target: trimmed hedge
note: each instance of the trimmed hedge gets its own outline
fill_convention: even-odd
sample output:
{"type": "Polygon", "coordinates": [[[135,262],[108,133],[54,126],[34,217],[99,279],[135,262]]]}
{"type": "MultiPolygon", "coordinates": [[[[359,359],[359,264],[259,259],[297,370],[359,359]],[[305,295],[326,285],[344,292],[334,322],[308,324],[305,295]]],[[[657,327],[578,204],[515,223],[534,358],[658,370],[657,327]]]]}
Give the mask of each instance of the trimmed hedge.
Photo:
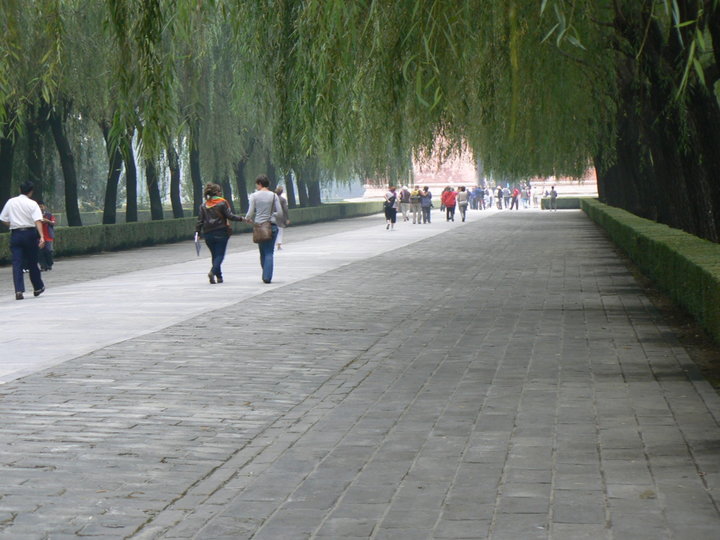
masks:
{"type": "MultiPolygon", "coordinates": [[[[103,215],[103,211],[87,211],[85,212],[80,212],[80,216],[83,226],[102,224],[103,215]]],[[[138,221],[141,222],[152,221],[150,210],[143,209],[139,209],[137,213],[138,221]]],[[[61,212],[53,213],[58,226],[67,226],[67,215],[61,212]]],[[[118,208],[116,214],[116,224],[125,223],[125,210],[118,208]]],[[[174,219],[172,210],[164,209],[163,214],[163,219],[174,219]]],[[[189,217],[193,214],[191,210],[185,209],[185,217],[189,217]]]]}
{"type": "Polygon", "coordinates": [[[594,221],[606,230],[613,241],[635,262],[641,270],[664,290],[679,304],[686,308],[693,317],[720,343],[720,245],[702,239],[685,232],[637,216],[621,209],[605,205],[594,199],[582,199],[582,210],[594,221]]]}
{"type": "MultiPolygon", "coordinates": [[[[125,223],[109,225],[93,225],[78,227],[57,227],[54,247],[56,256],[62,256],[118,250],[165,243],[169,243],[191,239],[194,235],[196,217],[178,219],[169,219],[156,221],[125,223]]],[[[331,203],[316,207],[290,209],[290,219],[293,225],[298,225],[374,214],[382,211],[382,202],[331,203]]],[[[0,238],[0,264],[10,264],[9,241],[9,233],[1,233],[0,238]]],[[[242,233],[250,231],[250,227],[241,223],[233,222],[235,232],[242,233]]]]}

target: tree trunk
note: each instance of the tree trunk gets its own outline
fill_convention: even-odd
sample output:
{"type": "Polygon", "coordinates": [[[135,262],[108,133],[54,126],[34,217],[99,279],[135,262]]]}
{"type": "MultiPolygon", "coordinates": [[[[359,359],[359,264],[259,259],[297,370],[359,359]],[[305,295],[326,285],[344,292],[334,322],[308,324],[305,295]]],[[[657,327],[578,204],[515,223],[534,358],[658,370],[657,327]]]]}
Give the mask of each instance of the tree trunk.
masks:
{"type": "Polygon", "coordinates": [[[311,206],[318,206],[322,204],[321,197],[319,180],[320,176],[319,171],[319,164],[317,158],[310,158],[305,163],[302,171],[305,187],[307,191],[308,203],[311,206]]]}
{"type": "Polygon", "coordinates": [[[26,120],[25,125],[27,136],[27,152],[26,156],[27,160],[28,178],[34,185],[34,197],[39,200],[44,197],[43,160],[43,132],[45,125],[44,112],[35,112],[32,107],[34,113],[26,120]]]}
{"type": "Polygon", "coordinates": [[[189,153],[190,165],[190,171],[193,188],[193,215],[198,215],[199,209],[203,202],[203,182],[201,177],[199,144],[199,134],[200,128],[199,121],[195,120],[191,122],[190,135],[190,149],[189,153]]]}
{"type": "Polygon", "coordinates": [[[232,212],[235,213],[235,209],[233,201],[233,194],[229,176],[226,174],[223,178],[221,184],[224,198],[227,200],[229,205],[232,212]]]}
{"type": "Polygon", "coordinates": [[[146,183],[150,200],[151,212],[151,220],[163,220],[164,215],[158,182],[158,176],[156,164],[152,159],[145,159],[145,165],[146,183]]]}
{"type": "Polygon", "coordinates": [[[69,226],[82,226],[78,202],[77,176],[75,167],[74,156],[64,128],[64,115],[55,110],[51,110],[49,120],[51,129],[59,155],[64,181],[65,205],[65,212],[69,226]]]}
{"type": "Polygon", "coordinates": [[[170,195],[173,214],[173,218],[184,218],[181,195],[181,174],[179,157],[176,150],[171,142],[168,142],[166,150],[170,173],[170,195]]]}
{"type": "Polygon", "coordinates": [[[122,170],[122,155],[118,146],[113,147],[112,143],[109,139],[110,126],[108,122],[104,121],[100,125],[106,145],[106,150],[108,155],[109,163],[106,185],[103,214],[103,224],[112,224],[116,223],[116,213],[118,190],[118,185],[122,170]]]}
{"type": "Polygon", "coordinates": [[[294,183],[293,182],[293,176],[292,171],[288,171],[285,175],[285,190],[289,208],[296,208],[297,206],[294,183]]]}
{"type": "Polygon", "coordinates": [[[299,175],[296,179],[298,191],[298,195],[300,203],[300,207],[305,207],[310,206],[307,187],[305,182],[299,175]]]}
{"type": "Polygon", "coordinates": [[[137,189],[137,169],[136,162],[132,145],[132,131],[128,133],[127,138],[123,140],[122,145],[123,158],[125,163],[126,187],[126,222],[138,222],[137,189]]]}
{"type": "Polygon", "coordinates": [[[241,213],[246,213],[249,207],[249,201],[246,174],[247,157],[243,159],[238,161],[235,168],[236,178],[237,193],[240,201],[241,213]]]}
{"type": "Polygon", "coordinates": [[[15,140],[11,138],[0,137],[0,209],[5,206],[6,201],[12,196],[12,175],[15,147],[15,140]]]}
{"type": "Polygon", "coordinates": [[[274,190],[277,185],[277,178],[276,169],[270,158],[269,153],[266,162],[266,173],[270,181],[270,185],[269,189],[274,190]]]}
{"type": "Polygon", "coordinates": [[[307,182],[307,186],[309,202],[310,206],[320,206],[322,203],[321,196],[321,192],[319,180],[315,179],[307,182]]]}

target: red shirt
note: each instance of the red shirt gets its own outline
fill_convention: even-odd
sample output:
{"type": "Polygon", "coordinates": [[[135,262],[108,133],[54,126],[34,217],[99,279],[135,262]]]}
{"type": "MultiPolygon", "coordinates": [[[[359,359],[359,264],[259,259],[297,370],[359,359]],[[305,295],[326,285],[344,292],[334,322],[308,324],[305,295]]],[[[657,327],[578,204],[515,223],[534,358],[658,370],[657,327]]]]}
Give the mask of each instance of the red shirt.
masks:
{"type": "Polygon", "coordinates": [[[453,191],[444,191],[441,195],[441,203],[446,207],[452,207],[456,205],[457,192],[453,191]]]}
{"type": "Polygon", "coordinates": [[[56,221],[54,217],[51,213],[47,212],[43,214],[43,218],[48,220],[52,222],[50,223],[42,222],[43,236],[46,242],[53,242],[54,238],[54,228],[56,221]]]}

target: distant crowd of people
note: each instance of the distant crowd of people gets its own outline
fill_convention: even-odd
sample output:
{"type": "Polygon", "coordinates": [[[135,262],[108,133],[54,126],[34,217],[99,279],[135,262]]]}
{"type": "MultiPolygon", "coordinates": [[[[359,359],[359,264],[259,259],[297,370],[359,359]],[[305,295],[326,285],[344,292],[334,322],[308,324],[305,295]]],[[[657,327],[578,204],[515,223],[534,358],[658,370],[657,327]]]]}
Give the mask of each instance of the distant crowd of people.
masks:
{"type": "MultiPolygon", "coordinates": [[[[538,208],[541,204],[530,184],[522,184],[511,188],[507,186],[487,187],[477,186],[470,190],[463,186],[458,187],[457,190],[450,186],[445,187],[440,195],[440,209],[448,222],[455,221],[456,209],[459,213],[461,221],[465,222],[468,209],[482,210],[494,208],[501,209],[538,208]]],[[[402,216],[403,221],[409,222],[412,217],[412,224],[431,224],[431,210],[434,206],[432,194],[427,186],[421,188],[417,186],[410,188],[403,186],[398,190],[396,186],[390,185],[384,196],[384,210],[387,230],[393,230],[397,221],[398,211],[402,216]]],[[[550,200],[550,209],[557,210],[557,200],[558,194],[554,186],[541,195],[550,200]]]]}

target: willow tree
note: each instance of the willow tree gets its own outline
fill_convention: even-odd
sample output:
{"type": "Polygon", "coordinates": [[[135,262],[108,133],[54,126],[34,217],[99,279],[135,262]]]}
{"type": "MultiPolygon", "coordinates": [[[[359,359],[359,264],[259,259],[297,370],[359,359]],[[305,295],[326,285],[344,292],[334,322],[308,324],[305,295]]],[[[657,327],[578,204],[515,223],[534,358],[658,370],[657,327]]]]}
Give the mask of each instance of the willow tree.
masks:
{"type": "Polygon", "coordinates": [[[720,241],[720,10],[718,0],[623,3],[613,5],[613,16],[617,113],[611,122],[616,135],[596,158],[601,198],[611,204],[623,207],[637,214],[687,231],[713,241],[720,241]]]}
{"type": "Polygon", "coordinates": [[[42,196],[46,186],[42,173],[43,134],[47,128],[48,106],[56,89],[61,73],[62,43],[62,28],[59,3],[54,0],[34,0],[30,10],[27,3],[16,0],[8,0],[0,4],[0,105],[0,121],[3,165],[0,176],[0,194],[10,196],[13,170],[10,166],[14,158],[15,142],[20,135],[25,135],[27,148],[27,165],[29,177],[36,185],[36,196],[42,196]]]}
{"type": "Polygon", "coordinates": [[[489,171],[509,176],[579,175],[593,159],[599,166],[601,195],[609,201],[714,240],[718,239],[718,155],[717,85],[720,12],[717,0],[617,1],[511,1],[503,3],[479,0],[458,3],[370,1],[348,2],[304,1],[294,21],[296,74],[292,101],[301,104],[292,120],[306,148],[335,160],[371,163],[378,169],[403,165],[410,152],[428,152],[439,140],[448,151],[467,143],[489,171]],[[690,192],[692,196],[670,196],[679,189],[690,192]],[[686,177],[672,188],[670,178],[686,177]]]}
{"type": "MultiPolygon", "coordinates": [[[[283,163],[317,156],[323,168],[389,171],[405,169],[412,153],[426,153],[440,143],[448,152],[467,144],[489,172],[506,176],[578,175],[595,159],[603,199],[717,241],[720,191],[718,187],[718,50],[720,46],[720,0],[466,0],[462,2],[373,0],[262,0],[246,3],[211,0],[204,4],[228,16],[238,34],[243,34],[262,85],[258,103],[268,114],[273,152],[283,163]],[[671,178],[683,177],[676,189],[693,190],[689,197],[669,197],[671,178]]],[[[138,71],[146,89],[162,104],[167,76],[140,61],[138,71]]],[[[179,16],[167,21],[170,26],[187,10],[187,1],[151,0],[133,6],[145,19],[162,16],[161,6],[179,7],[179,16]]],[[[173,111],[157,107],[146,126],[161,129],[173,111]]],[[[151,23],[149,35],[133,34],[134,43],[152,42],[157,25],[151,23]]],[[[118,0],[107,0],[113,5],[126,5],[118,0]]]]}
{"type": "MultiPolygon", "coordinates": [[[[122,144],[121,139],[127,136],[127,130],[117,124],[117,93],[118,81],[111,75],[117,71],[120,63],[127,60],[126,52],[116,46],[108,32],[106,22],[109,16],[106,4],[91,0],[77,0],[63,3],[65,25],[63,71],[62,87],[64,94],[72,99],[73,108],[84,119],[90,119],[98,128],[98,132],[91,132],[89,125],[87,136],[102,136],[108,160],[104,186],[103,223],[111,224],[116,222],[120,179],[123,168],[122,144]]],[[[131,186],[125,193],[135,193],[131,186]]]]}

